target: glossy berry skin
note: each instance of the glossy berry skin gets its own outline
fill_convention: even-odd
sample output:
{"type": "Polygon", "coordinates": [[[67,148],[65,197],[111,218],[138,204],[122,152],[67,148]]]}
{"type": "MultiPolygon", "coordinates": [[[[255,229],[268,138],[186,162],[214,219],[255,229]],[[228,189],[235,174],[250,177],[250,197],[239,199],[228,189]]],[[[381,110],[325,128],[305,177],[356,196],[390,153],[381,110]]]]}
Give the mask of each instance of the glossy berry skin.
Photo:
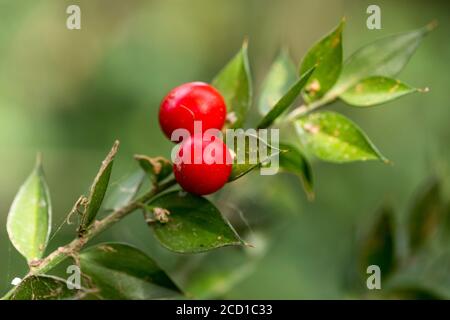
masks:
{"type": "Polygon", "coordinates": [[[187,129],[192,136],[194,133],[194,121],[201,121],[202,127],[202,133],[211,128],[221,130],[225,122],[226,116],[226,107],[224,99],[218,91],[210,85],[202,82],[191,82],[179,86],[170,91],[166,97],[161,102],[159,114],[159,121],[161,128],[166,136],[170,139],[173,131],[180,128],[187,129]]]}
{"type": "Polygon", "coordinates": [[[232,170],[232,166],[231,155],[226,145],[218,137],[213,137],[213,141],[207,141],[200,137],[191,137],[181,143],[173,168],[175,178],[181,187],[188,192],[199,195],[204,195],[214,193],[223,187],[228,180],[232,170]],[[202,151],[194,153],[195,148],[202,151]]]}

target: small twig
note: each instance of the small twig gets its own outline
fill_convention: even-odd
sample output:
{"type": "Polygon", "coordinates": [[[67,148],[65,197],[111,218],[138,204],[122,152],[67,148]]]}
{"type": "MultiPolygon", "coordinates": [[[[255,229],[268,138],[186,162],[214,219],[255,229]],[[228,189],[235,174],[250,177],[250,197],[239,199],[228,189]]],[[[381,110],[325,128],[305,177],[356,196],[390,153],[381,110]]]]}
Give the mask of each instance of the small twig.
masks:
{"type": "Polygon", "coordinates": [[[322,98],[307,105],[303,104],[299,106],[294,109],[287,115],[285,119],[286,121],[290,121],[294,120],[311,112],[318,108],[326,105],[336,100],[337,96],[337,92],[331,91],[329,93],[322,97],[322,98]]]}
{"type": "Polygon", "coordinates": [[[66,221],[69,226],[72,222],[71,221],[72,216],[77,213],[78,214],[83,214],[88,200],[84,195],[80,196],[67,216],[66,221]],[[84,211],[80,211],[80,207],[82,206],[84,207],[84,211]]]}
{"type": "Polygon", "coordinates": [[[288,121],[293,120],[307,113],[308,109],[309,108],[305,105],[301,105],[299,106],[293,110],[286,116],[286,120],[288,121]]]}
{"type": "MultiPolygon", "coordinates": [[[[82,237],[78,237],[68,244],[55,250],[31,268],[28,274],[24,278],[34,275],[44,274],[69,257],[77,256],[81,249],[92,239],[128,215],[159,194],[170,188],[176,184],[176,180],[172,179],[160,185],[155,187],[147,193],[126,205],[116,210],[101,220],[93,224],[82,237]]],[[[2,298],[3,299],[8,299],[13,294],[15,287],[2,298]]]]}

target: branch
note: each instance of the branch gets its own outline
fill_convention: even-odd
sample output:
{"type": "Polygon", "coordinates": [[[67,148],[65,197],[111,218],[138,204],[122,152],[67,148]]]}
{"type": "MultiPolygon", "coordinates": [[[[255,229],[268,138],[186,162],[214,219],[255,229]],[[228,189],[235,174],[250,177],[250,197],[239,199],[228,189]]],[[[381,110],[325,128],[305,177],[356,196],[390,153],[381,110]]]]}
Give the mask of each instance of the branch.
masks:
{"type": "MultiPolygon", "coordinates": [[[[176,180],[172,179],[158,186],[156,186],[150,191],[126,205],[116,210],[101,220],[95,221],[91,227],[82,236],[75,239],[68,244],[57,249],[51,253],[45,258],[35,265],[31,267],[29,272],[24,278],[34,275],[44,274],[45,273],[52,269],[66,259],[79,253],[84,246],[92,239],[140,207],[142,203],[146,203],[154,197],[164,191],[168,189],[176,184],[176,180]]],[[[0,299],[3,300],[10,298],[16,287],[14,287],[5,295],[0,299]]]]}

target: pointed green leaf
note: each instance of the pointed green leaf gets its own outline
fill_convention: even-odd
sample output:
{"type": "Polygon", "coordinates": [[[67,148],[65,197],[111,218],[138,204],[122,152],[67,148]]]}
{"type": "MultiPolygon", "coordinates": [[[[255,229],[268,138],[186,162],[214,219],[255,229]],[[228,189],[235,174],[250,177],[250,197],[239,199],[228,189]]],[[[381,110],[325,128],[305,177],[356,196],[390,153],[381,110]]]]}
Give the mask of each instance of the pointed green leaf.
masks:
{"type": "Polygon", "coordinates": [[[340,95],[340,98],[350,105],[361,107],[371,106],[387,102],[393,100],[410,93],[417,92],[418,90],[407,85],[397,80],[391,78],[376,76],[367,78],[360,81],[340,95]]]}
{"type": "Polygon", "coordinates": [[[367,267],[373,265],[379,266],[381,274],[385,277],[392,272],[395,267],[395,240],[394,215],[391,208],[383,207],[377,215],[369,229],[365,233],[360,241],[360,245],[358,258],[359,270],[363,276],[367,276],[367,267]]]}
{"type": "Polygon", "coordinates": [[[27,277],[15,288],[14,292],[10,298],[10,300],[65,300],[78,298],[81,292],[80,290],[73,289],[69,289],[65,280],[57,277],[45,275],[41,275],[37,276],[31,276],[27,277]]]}
{"type": "Polygon", "coordinates": [[[407,63],[425,36],[435,27],[434,22],[424,28],[383,38],[369,44],[361,48],[348,58],[343,67],[341,76],[333,89],[338,95],[345,91],[356,84],[363,79],[374,76],[395,77],[403,68],[407,63]]]}
{"type": "Polygon", "coordinates": [[[120,208],[124,206],[130,202],[136,195],[139,191],[145,177],[145,173],[140,169],[135,171],[135,172],[121,180],[116,183],[111,184],[110,190],[107,195],[103,205],[104,209],[109,210],[115,210],[120,208]]]}
{"type": "Polygon", "coordinates": [[[244,43],[241,49],[237,54],[220,72],[211,83],[223,96],[225,100],[228,112],[227,119],[230,128],[239,128],[243,126],[247,112],[251,105],[252,95],[252,88],[250,71],[247,50],[247,42],[244,43]]]}
{"type": "Polygon", "coordinates": [[[224,246],[243,244],[242,242],[229,223],[224,219],[219,211],[211,202],[204,198],[178,191],[174,191],[163,195],[153,200],[148,204],[155,214],[155,210],[163,211],[167,214],[168,222],[163,222],[155,221],[149,223],[153,230],[156,237],[163,246],[170,250],[181,253],[193,253],[205,251],[224,246]]]}
{"type": "Polygon", "coordinates": [[[160,267],[149,257],[139,250],[127,244],[113,243],[102,243],[83,251],[80,255],[80,261],[81,271],[89,277],[89,282],[96,291],[95,295],[103,299],[130,299],[134,300],[172,298],[180,296],[180,290],[160,267]]]}
{"type": "Polygon", "coordinates": [[[282,113],[288,109],[298,96],[313,72],[315,68],[313,67],[305,72],[295,84],[290,88],[286,94],[281,97],[281,98],[267,114],[261,121],[258,126],[258,129],[263,129],[269,127],[282,113]]]}
{"type": "Polygon", "coordinates": [[[90,226],[94,220],[100,208],[107,190],[112,170],[113,162],[119,146],[119,142],[117,140],[113,146],[111,150],[103,162],[98,173],[94,180],[93,184],[91,186],[89,196],[87,199],[86,207],[85,211],[82,216],[79,230],[82,232],[86,230],[90,226]]]}
{"type": "Polygon", "coordinates": [[[407,226],[410,250],[414,253],[436,233],[441,225],[444,225],[444,211],[445,205],[441,193],[441,186],[440,182],[436,177],[429,181],[428,181],[416,197],[412,208],[408,217],[407,226]]]}
{"type": "Polygon", "coordinates": [[[7,231],[10,239],[15,248],[26,258],[28,262],[41,258],[46,248],[51,229],[51,203],[49,191],[45,180],[43,170],[39,159],[35,168],[31,174],[20,188],[13,202],[8,215],[7,222],[7,231]]]}
{"type": "Polygon", "coordinates": [[[280,149],[288,151],[280,153],[279,165],[281,170],[296,174],[300,177],[303,184],[304,189],[309,199],[314,199],[314,186],[312,169],[310,164],[307,158],[303,155],[299,149],[294,146],[289,144],[281,143],[280,145],[280,149]]]}
{"type": "Polygon", "coordinates": [[[225,137],[225,142],[233,156],[233,164],[232,171],[229,178],[229,181],[233,181],[241,177],[264,164],[270,164],[271,158],[278,155],[282,151],[276,146],[271,145],[268,141],[259,136],[256,130],[252,133],[248,131],[250,130],[235,130],[229,133],[225,137]]]}
{"type": "Polygon", "coordinates": [[[172,173],[172,165],[170,161],[162,157],[157,157],[153,158],[143,155],[135,155],[134,157],[138,162],[141,167],[147,174],[153,183],[156,184],[162,181],[172,173]]]}
{"type": "Polygon", "coordinates": [[[387,161],[358,126],[344,116],[334,112],[318,112],[312,114],[306,115],[295,122],[296,128],[302,143],[309,151],[319,158],[326,161],[341,163],[355,161],[377,160],[387,161]]]}
{"type": "Polygon", "coordinates": [[[281,50],[272,65],[263,83],[259,100],[258,109],[262,115],[266,115],[271,109],[283,96],[297,79],[297,73],[296,68],[287,51],[288,50],[281,50]]]}
{"type": "Polygon", "coordinates": [[[315,72],[310,78],[305,87],[304,97],[307,102],[311,102],[319,99],[327,92],[331,89],[338,79],[341,72],[342,64],[342,33],[345,22],[343,19],[340,24],[330,33],[313,46],[304,57],[300,66],[300,74],[304,74],[308,70],[316,66],[315,72]]]}

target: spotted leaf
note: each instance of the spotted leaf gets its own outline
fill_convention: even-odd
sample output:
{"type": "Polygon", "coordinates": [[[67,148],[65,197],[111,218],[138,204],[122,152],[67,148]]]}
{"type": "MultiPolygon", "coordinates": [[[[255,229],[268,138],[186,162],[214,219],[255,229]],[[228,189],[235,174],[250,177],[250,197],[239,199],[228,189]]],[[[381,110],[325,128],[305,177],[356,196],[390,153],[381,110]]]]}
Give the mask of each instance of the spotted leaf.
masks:
{"type": "Polygon", "coordinates": [[[166,219],[150,222],[152,228],[156,237],[163,246],[170,250],[181,253],[193,253],[205,251],[225,246],[242,244],[242,241],[235,232],[231,226],[222,216],[218,209],[209,201],[205,198],[185,193],[178,191],[174,191],[163,195],[151,201],[149,206],[154,213],[164,212],[166,219]]]}
{"type": "Polygon", "coordinates": [[[419,91],[415,88],[413,88],[395,79],[384,77],[376,76],[364,79],[348,89],[342,94],[341,93],[340,98],[350,105],[360,107],[367,107],[387,102],[408,94],[419,91]]]}
{"type": "Polygon", "coordinates": [[[344,20],[342,20],[340,24],[330,33],[313,46],[304,57],[300,66],[300,74],[304,74],[308,70],[316,66],[315,71],[309,79],[305,87],[304,93],[304,97],[307,102],[311,102],[319,99],[320,98],[333,87],[339,77],[342,66],[342,32],[344,25],[344,20]]]}
{"type": "Polygon", "coordinates": [[[305,148],[319,158],[326,161],[341,163],[356,161],[377,160],[388,161],[377,149],[359,127],[354,123],[342,115],[334,112],[318,112],[303,117],[296,121],[295,124],[300,139],[305,148]]]}

